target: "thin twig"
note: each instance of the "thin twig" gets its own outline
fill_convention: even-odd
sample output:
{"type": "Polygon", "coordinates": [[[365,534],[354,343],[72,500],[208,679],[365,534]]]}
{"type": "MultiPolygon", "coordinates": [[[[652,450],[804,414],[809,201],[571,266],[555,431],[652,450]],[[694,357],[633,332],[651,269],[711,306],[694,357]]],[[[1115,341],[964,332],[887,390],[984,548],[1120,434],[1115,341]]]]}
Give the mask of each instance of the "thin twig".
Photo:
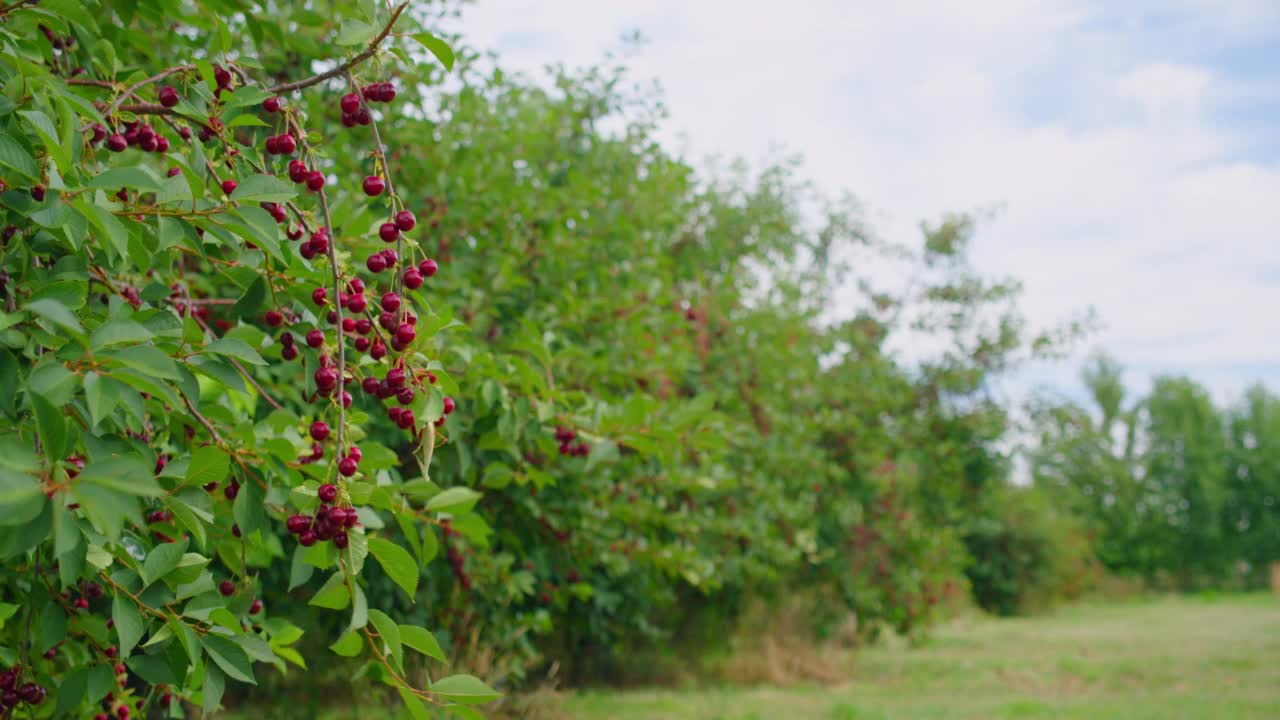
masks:
{"type": "MultiPolygon", "coordinates": [[[[195,65],[180,65],[165,70],[152,76],[139,81],[128,88],[110,104],[104,114],[105,118],[115,114],[125,99],[133,95],[137,90],[146,85],[162,80],[170,75],[195,69],[195,65]]],[[[154,107],[164,107],[158,105],[154,107]]]]}
{"type": "Polygon", "coordinates": [[[389,20],[385,27],[376,35],[372,38],[364,50],[346,61],[327,71],[305,79],[275,86],[268,90],[274,94],[280,94],[311,86],[342,75],[352,67],[367,59],[377,52],[378,47],[389,34],[398,18],[408,6],[409,2],[404,2],[393,9],[389,20]]]}

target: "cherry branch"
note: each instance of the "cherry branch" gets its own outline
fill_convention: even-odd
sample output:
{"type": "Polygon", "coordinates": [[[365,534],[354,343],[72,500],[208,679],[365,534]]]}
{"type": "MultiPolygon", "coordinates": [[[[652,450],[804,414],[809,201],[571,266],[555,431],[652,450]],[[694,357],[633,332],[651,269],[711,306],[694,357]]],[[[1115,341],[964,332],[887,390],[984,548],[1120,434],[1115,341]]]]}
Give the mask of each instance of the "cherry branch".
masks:
{"type": "MultiPolygon", "coordinates": [[[[137,90],[146,85],[157,82],[173,74],[188,71],[195,69],[195,65],[179,65],[165,70],[152,76],[139,81],[129,87],[109,105],[104,114],[104,118],[114,115],[126,98],[132,96],[137,90]]],[[[164,108],[158,105],[153,107],[164,108]]]]}
{"type": "Polygon", "coordinates": [[[350,68],[362,62],[375,54],[379,46],[389,35],[395,23],[410,3],[405,2],[392,9],[390,19],[384,28],[370,40],[366,48],[359,53],[329,70],[305,79],[275,86],[268,90],[275,94],[280,94],[311,86],[342,75],[348,72],[350,68]]]}
{"type": "MultiPolygon", "coordinates": [[[[349,71],[345,74],[355,95],[360,98],[361,107],[369,114],[370,126],[373,135],[375,156],[382,169],[382,174],[385,180],[388,194],[392,201],[393,217],[398,198],[396,194],[385,152],[378,128],[368,101],[360,90],[354,76],[349,71]]],[[[396,234],[396,253],[401,262],[408,262],[403,252],[403,232],[396,234]]],[[[395,272],[393,290],[399,295],[403,295],[403,272],[395,272]]],[[[397,319],[402,318],[405,311],[403,304],[397,312],[397,319]]]]}

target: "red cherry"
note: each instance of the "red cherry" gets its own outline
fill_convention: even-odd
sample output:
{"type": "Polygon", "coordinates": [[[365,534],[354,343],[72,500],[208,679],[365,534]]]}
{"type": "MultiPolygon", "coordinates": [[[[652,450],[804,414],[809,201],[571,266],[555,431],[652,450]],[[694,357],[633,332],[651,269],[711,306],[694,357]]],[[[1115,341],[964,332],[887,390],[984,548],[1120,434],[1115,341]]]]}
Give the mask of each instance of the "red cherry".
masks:
{"type": "Polygon", "coordinates": [[[371,376],[364,378],[361,384],[362,390],[367,394],[376,394],[378,389],[378,380],[371,376]]]}
{"type": "Polygon", "coordinates": [[[281,334],[280,339],[281,344],[287,347],[295,345],[295,340],[293,336],[290,332],[286,331],[281,334]]]}
{"type": "Polygon", "coordinates": [[[320,329],[316,328],[309,331],[306,336],[306,344],[310,347],[318,349],[324,344],[324,334],[320,329]]]}
{"type": "Polygon", "coordinates": [[[230,85],[232,78],[231,73],[220,65],[215,65],[214,68],[215,82],[219,88],[224,88],[230,85]]]}
{"type": "Polygon", "coordinates": [[[298,514],[289,517],[286,524],[290,533],[294,534],[298,534],[304,531],[310,526],[312,521],[311,517],[298,514]]]}
{"type": "Polygon", "coordinates": [[[397,340],[406,345],[412,342],[416,336],[416,332],[413,326],[406,323],[402,323],[397,328],[395,332],[395,336],[397,340]]]}
{"type": "Polygon", "coordinates": [[[303,161],[299,159],[292,159],[288,165],[288,173],[291,180],[296,183],[300,183],[307,182],[310,172],[303,161]]]}
{"type": "Polygon", "coordinates": [[[383,241],[388,243],[395,242],[400,235],[400,231],[396,224],[391,222],[382,223],[379,229],[379,236],[383,241]]]}
{"type": "Polygon", "coordinates": [[[352,317],[344,317],[341,322],[343,331],[349,333],[354,332],[356,324],[356,320],[352,317]]]}
{"type": "Polygon", "coordinates": [[[292,345],[283,346],[281,353],[282,358],[287,361],[292,361],[298,357],[299,352],[296,346],[292,345]]]}
{"type": "Polygon", "coordinates": [[[238,483],[233,481],[232,483],[224,487],[224,496],[229,500],[235,500],[238,494],[240,487],[238,483]]]}
{"type": "Polygon", "coordinates": [[[170,86],[162,86],[157,94],[161,105],[167,108],[175,107],[179,102],[179,97],[176,89],[170,86]]]}
{"type": "Polygon", "coordinates": [[[337,487],[330,483],[325,483],[320,486],[318,490],[318,496],[321,501],[327,503],[331,503],[337,498],[337,487]]]}
{"type": "Polygon", "coordinates": [[[404,272],[403,277],[404,285],[410,289],[419,289],[424,283],[423,277],[418,270],[411,268],[404,272]]]}
{"type": "Polygon", "coordinates": [[[379,360],[385,357],[387,352],[386,348],[383,343],[376,340],[370,350],[370,355],[374,360],[379,360]]]}
{"type": "Polygon", "coordinates": [[[315,420],[310,427],[310,435],[314,440],[322,442],[330,435],[331,431],[329,426],[323,420],[315,420]]]}
{"type": "Polygon", "coordinates": [[[419,272],[425,277],[431,277],[435,275],[439,267],[434,259],[424,259],[418,266],[419,272]]]}
{"type": "Polygon", "coordinates": [[[376,92],[376,99],[382,102],[391,102],[396,96],[396,90],[394,85],[389,82],[378,84],[378,88],[376,92]]]}
{"type": "Polygon", "coordinates": [[[279,111],[281,107],[281,99],[277,96],[273,96],[265,99],[262,103],[262,109],[268,113],[275,113],[279,111]]]}
{"type": "Polygon", "coordinates": [[[300,545],[307,547],[315,545],[317,538],[315,533],[311,530],[306,530],[300,534],[298,540],[300,545]]]}
{"type": "Polygon", "coordinates": [[[311,296],[313,303],[319,306],[325,305],[327,301],[327,291],[324,287],[319,287],[314,289],[311,296]]]}
{"type": "Polygon", "coordinates": [[[415,397],[414,389],[407,387],[400,389],[397,393],[397,401],[403,405],[408,405],[412,403],[415,397]]]}
{"type": "Polygon", "coordinates": [[[406,373],[399,367],[390,369],[386,376],[386,381],[391,388],[397,390],[406,386],[406,373]]]}
{"type": "Polygon", "coordinates": [[[283,315],[279,311],[273,310],[265,312],[264,319],[266,324],[271,327],[279,327],[283,322],[283,315]]]}
{"type": "Polygon", "coordinates": [[[454,400],[450,396],[445,396],[443,400],[443,409],[445,415],[451,414],[455,409],[456,405],[454,400]]]}
{"type": "Polygon", "coordinates": [[[332,540],[335,546],[339,549],[344,549],[348,547],[349,543],[349,537],[347,532],[343,531],[340,531],[335,533],[332,540]]]}
{"type": "Polygon", "coordinates": [[[279,140],[278,136],[269,136],[265,142],[265,150],[267,154],[274,155],[279,153],[279,140]]]}
{"type": "Polygon", "coordinates": [[[292,155],[296,150],[296,139],[291,135],[285,134],[277,137],[277,153],[283,155],[292,155]]]}
{"type": "Polygon", "coordinates": [[[225,195],[231,195],[238,186],[238,183],[234,180],[228,179],[221,182],[220,186],[225,195]]]}
{"type": "Polygon", "coordinates": [[[219,587],[219,592],[224,596],[229,597],[235,593],[236,587],[234,583],[230,580],[225,580],[220,582],[219,587]]]}
{"type": "Polygon", "coordinates": [[[318,192],[324,188],[326,181],[325,175],[318,171],[311,171],[308,175],[306,181],[307,189],[313,192],[318,192]]]}
{"type": "Polygon", "coordinates": [[[381,195],[385,188],[385,182],[380,176],[367,176],[363,181],[362,186],[364,193],[370,197],[375,197],[381,195]]]}
{"type": "Polygon", "coordinates": [[[263,602],[259,599],[254,599],[251,604],[248,612],[251,615],[256,615],[260,613],[263,607],[263,602]]]}
{"type": "Polygon", "coordinates": [[[371,116],[368,109],[362,106],[355,114],[355,119],[358,124],[366,126],[371,124],[371,116]]]}
{"type": "Polygon", "coordinates": [[[363,294],[366,288],[364,281],[358,277],[352,279],[348,284],[348,291],[353,295],[363,294]]]}
{"type": "Polygon", "coordinates": [[[338,379],[336,370],[326,367],[321,367],[314,373],[313,378],[319,390],[326,393],[333,390],[336,387],[338,379]]]}
{"type": "Polygon", "coordinates": [[[367,298],[362,294],[358,294],[350,297],[347,304],[347,308],[354,313],[363,313],[367,307],[367,298]]]}
{"type": "Polygon", "coordinates": [[[362,318],[356,322],[355,329],[358,334],[363,335],[368,335],[372,330],[372,322],[366,318],[362,318]]]}
{"type": "Polygon", "coordinates": [[[360,108],[360,99],[355,93],[349,93],[341,97],[340,104],[342,112],[348,114],[353,114],[360,108]]]}
{"type": "Polygon", "coordinates": [[[366,262],[366,266],[369,271],[375,273],[379,273],[386,269],[387,265],[385,258],[381,253],[376,253],[369,256],[366,262]]]}
{"type": "Polygon", "coordinates": [[[118,133],[110,135],[107,139],[107,148],[113,152],[122,152],[127,148],[128,144],[124,136],[118,133]]]}
{"type": "Polygon", "coordinates": [[[410,231],[416,226],[416,219],[414,213],[407,209],[403,209],[395,215],[395,223],[399,230],[406,232],[410,231]]]}
{"type": "Polygon", "coordinates": [[[385,311],[394,313],[401,305],[401,300],[399,296],[393,292],[386,292],[381,299],[381,306],[385,311]]]}
{"type": "Polygon", "coordinates": [[[340,461],[338,467],[340,473],[344,476],[348,477],[352,476],[357,472],[358,464],[354,458],[348,457],[340,461]]]}

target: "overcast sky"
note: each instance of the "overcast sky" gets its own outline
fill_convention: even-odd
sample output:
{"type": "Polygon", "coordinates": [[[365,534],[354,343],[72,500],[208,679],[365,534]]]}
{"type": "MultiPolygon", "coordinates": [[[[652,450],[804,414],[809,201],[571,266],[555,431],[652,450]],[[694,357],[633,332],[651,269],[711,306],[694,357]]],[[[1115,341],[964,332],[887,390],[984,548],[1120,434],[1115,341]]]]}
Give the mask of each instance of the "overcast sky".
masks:
{"type": "MultiPolygon", "coordinates": [[[[648,42],[628,63],[637,78],[659,81],[671,114],[666,131],[672,149],[692,159],[715,153],[760,161],[779,148],[805,156],[805,174],[829,191],[850,190],[866,204],[876,231],[893,239],[909,239],[921,221],[949,211],[1000,208],[1000,214],[980,228],[974,260],[991,273],[1015,275],[1026,283],[1024,307],[1034,322],[1052,323],[1088,306],[1096,308],[1105,326],[1089,345],[1113,352],[1129,369],[1129,382],[1142,387],[1154,372],[1188,372],[1226,399],[1259,378],[1280,391],[1280,0],[879,0],[480,0],[466,10],[458,28],[468,45],[497,52],[504,67],[536,75],[547,64],[589,65],[621,47],[620,36],[638,30],[648,42]]],[[[1073,387],[1079,361],[1025,371],[1021,381],[1073,387]]]]}

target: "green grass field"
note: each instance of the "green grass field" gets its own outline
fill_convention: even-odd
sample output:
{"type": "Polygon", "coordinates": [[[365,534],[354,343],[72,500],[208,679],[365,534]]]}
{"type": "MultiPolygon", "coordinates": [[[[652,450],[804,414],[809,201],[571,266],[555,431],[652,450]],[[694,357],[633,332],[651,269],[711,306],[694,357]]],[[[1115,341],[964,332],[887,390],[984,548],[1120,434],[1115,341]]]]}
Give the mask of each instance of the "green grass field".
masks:
{"type": "Polygon", "coordinates": [[[964,620],[940,629],[924,647],[877,647],[848,656],[846,682],[833,686],[675,690],[593,691],[562,695],[557,711],[561,717],[589,720],[769,720],[773,719],[878,720],[1009,718],[1076,718],[1094,720],[1280,718],[1280,598],[1259,595],[1186,598],[1072,607],[1041,618],[964,620]]]}

